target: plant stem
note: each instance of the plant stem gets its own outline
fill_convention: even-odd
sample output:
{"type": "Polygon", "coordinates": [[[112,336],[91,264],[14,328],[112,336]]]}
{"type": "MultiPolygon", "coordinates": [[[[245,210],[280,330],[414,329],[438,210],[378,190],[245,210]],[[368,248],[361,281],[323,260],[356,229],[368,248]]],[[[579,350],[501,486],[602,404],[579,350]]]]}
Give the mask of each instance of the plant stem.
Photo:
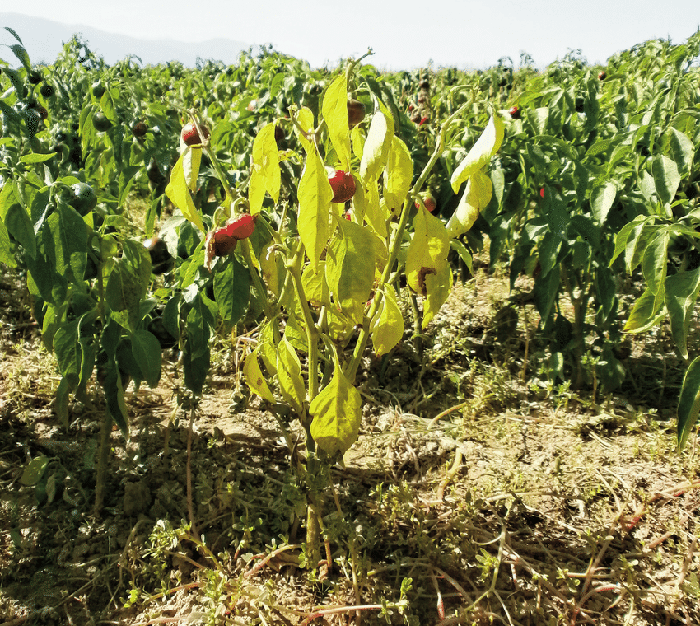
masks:
{"type": "Polygon", "coordinates": [[[94,515],[99,518],[104,504],[106,472],[109,457],[110,447],[110,436],[112,428],[112,418],[108,411],[105,411],[104,419],[101,426],[97,468],[96,475],[96,489],[94,515]]]}

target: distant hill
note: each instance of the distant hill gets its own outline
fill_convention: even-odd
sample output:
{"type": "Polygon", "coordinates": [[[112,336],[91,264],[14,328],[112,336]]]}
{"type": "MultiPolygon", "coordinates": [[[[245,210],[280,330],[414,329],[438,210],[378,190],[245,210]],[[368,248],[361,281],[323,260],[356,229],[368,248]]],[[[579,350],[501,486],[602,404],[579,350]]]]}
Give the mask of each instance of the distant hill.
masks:
{"type": "MultiPolygon", "coordinates": [[[[141,59],[144,65],[178,61],[189,67],[194,67],[197,58],[219,60],[228,65],[236,62],[241,51],[250,48],[250,44],[234,40],[216,39],[194,43],[189,43],[172,40],[145,40],[107,32],[80,24],[68,25],[53,21],[14,13],[0,12],[0,44],[16,43],[11,34],[3,29],[7,26],[15,30],[21,39],[33,63],[53,63],[63,48],[63,44],[79,32],[94,53],[104,58],[106,63],[110,65],[130,55],[136,55],[141,59]]],[[[12,52],[3,46],[0,50],[0,57],[15,66],[16,60],[12,52]]]]}

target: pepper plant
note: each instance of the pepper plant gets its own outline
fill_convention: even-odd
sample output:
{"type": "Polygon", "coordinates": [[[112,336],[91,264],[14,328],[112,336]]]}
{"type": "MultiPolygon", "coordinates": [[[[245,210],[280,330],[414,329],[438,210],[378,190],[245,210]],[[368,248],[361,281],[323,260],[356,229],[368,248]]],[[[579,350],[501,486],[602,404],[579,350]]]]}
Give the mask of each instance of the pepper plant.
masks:
{"type": "Polygon", "coordinates": [[[230,185],[210,141],[201,133],[202,145],[182,145],[181,155],[173,170],[166,194],[201,234],[200,244],[182,269],[174,304],[187,312],[179,314],[185,337],[183,361],[186,385],[196,394],[201,393],[209,362],[208,343],[214,323],[213,307],[230,328],[252,308],[262,311],[257,345],[245,360],[243,371],[250,389],[279,413],[281,403],[306,431],[307,461],[302,473],[308,489],[307,550],[311,565],[318,562],[319,524],[326,464],[340,457],[356,441],[361,421],[361,394],[353,384],[363,356],[370,343],[376,355],[388,353],[403,337],[404,321],[397,301],[396,282],[403,273],[411,290],[423,297],[423,328],[434,317],[449,294],[453,278],[447,258],[451,239],[468,230],[492,196],[491,181],[484,171],[503,140],[504,121],[495,114],[483,135],[452,175],[455,191],[467,183],[459,205],[447,226],[420,203],[419,194],[463,111],[456,111],[442,126],[432,157],[416,179],[408,147],[394,133],[394,118],[386,104],[372,91],[373,112],[365,123],[350,127],[347,104],[355,95],[352,89],[354,62],[325,88],[318,118],[306,107],[291,108],[291,124],[303,152],[281,152],[275,140],[276,121],[261,127],[254,141],[247,197],[230,185]],[[209,157],[227,194],[208,227],[190,197],[203,153],[209,157]],[[280,202],[281,159],[298,159],[304,166],[291,202],[280,202]],[[211,271],[215,305],[203,289],[211,271]],[[354,350],[346,349],[351,338],[356,340],[354,350]]]}

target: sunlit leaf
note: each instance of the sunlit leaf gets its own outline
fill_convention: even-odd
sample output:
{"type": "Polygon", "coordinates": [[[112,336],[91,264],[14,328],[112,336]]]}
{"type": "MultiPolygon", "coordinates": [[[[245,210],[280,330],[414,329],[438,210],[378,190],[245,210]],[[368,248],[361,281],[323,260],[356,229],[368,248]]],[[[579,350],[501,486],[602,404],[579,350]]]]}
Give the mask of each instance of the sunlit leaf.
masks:
{"type": "Polygon", "coordinates": [[[318,268],[321,256],[330,235],[330,212],[333,193],[323,164],[317,150],[313,147],[307,155],[306,165],[298,187],[299,212],[298,219],[298,227],[300,238],[306,249],[307,254],[313,267],[318,268]]]}
{"type": "Polygon", "coordinates": [[[404,201],[413,181],[413,163],[411,155],[405,143],[399,138],[394,135],[392,142],[384,175],[384,197],[389,210],[395,215],[399,214],[403,205],[404,201]]]}
{"type": "Polygon", "coordinates": [[[244,362],[243,371],[247,384],[253,392],[268,402],[274,402],[274,398],[261,371],[258,360],[258,349],[256,348],[253,352],[249,353],[244,362]]]}
{"type": "Polygon", "coordinates": [[[197,211],[191,196],[189,187],[185,178],[184,166],[184,162],[183,158],[185,154],[189,154],[189,152],[185,152],[180,157],[172,169],[169,183],[166,187],[166,194],[176,207],[180,209],[186,219],[187,219],[199,228],[201,232],[206,232],[201,217],[197,211]]]}
{"type": "Polygon", "coordinates": [[[304,416],[304,403],[306,399],[305,385],[301,373],[301,363],[298,356],[285,335],[277,347],[277,375],[282,395],[287,403],[292,407],[299,417],[304,416]]]}
{"type": "Polygon", "coordinates": [[[380,309],[374,320],[370,329],[373,346],[376,355],[380,356],[391,351],[398,343],[402,339],[404,331],[404,319],[396,301],[395,292],[391,287],[385,290],[380,309]]]}
{"type": "Polygon", "coordinates": [[[499,149],[503,141],[505,127],[504,120],[497,114],[491,116],[488,124],[479,138],[459,165],[452,175],[450,182],[455,193],[458,193],[461,186],[475,172],[484,168],[499,149]]]}
{"type": "Polygon", "coordinates": [[[479,170],[473,172],[468,181],[457,208],[447,224],[447,231],[450,237],[457,237],[470,229],[478,217],[479,213],[487,206],[491,199],[492,195],[492,185],[491,178],[484,172],[479,170]]]}
{"type": "Polygon", "coordinates": [[[359,392],[344,375],[341,368],[335,358],[334,365],[334,374],[328,385],[321,390],[311,403],[309,412],[312,418],[310,429],[311,435],[319,448],[330,455],[345,453],[357,439],[362,416],[361,411],[362,399],[359,392]]]}
{"type": "Polygon", "coordinates": [[[261,211],[266,191],[270,194],[274,202],[278,203],[281,180],[281,173],[279,164],[278,149],[275,139],[275,124],[271,123],[263,127],[258,133],[253,143],[252,158],[252,167],[249,191],[250,214],[255,215],[261,211]]]}
{"type": "Polygon", "coordinates": [[[350,157],[351,151],[349,131],[347,102],[348,98],[347,79],[344,73],[340,73],[328,87],[323,97],[322,112],[323,118],[328,128],[329,137],[337,156],[339,163],[339,169],[350,172],[350,157]]]}

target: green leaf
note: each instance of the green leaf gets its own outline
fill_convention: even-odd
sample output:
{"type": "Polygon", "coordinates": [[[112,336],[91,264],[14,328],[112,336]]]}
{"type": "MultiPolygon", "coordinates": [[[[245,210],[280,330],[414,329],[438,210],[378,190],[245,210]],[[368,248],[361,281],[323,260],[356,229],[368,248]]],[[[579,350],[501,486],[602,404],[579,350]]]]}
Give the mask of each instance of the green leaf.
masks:
{"type": "Polygon", "coordinates": [[[657,231],[657,236],[646,246],[642,260],[642,270],[644,277],[649,289],[656,294],[663,288],[667,270],[667,252],[670,239],[670,233],[665,229],[657,231]]]}
{"type": "Polygon", "coordinates": [[[374,283],[376,263],[374,239],[369,230],[357,224],[341,219],[339,223],[338,236],[333,238],[328,247],[325,266],[327,283],[336,305],[356,323],[361,323],[366,303],[369,298],[374,283]]]}
{"type": "Polygon", "coordinates": [[[656,155],[651,160],[651,171],[656,187],[656,191],[662,203],[668,203],[672,202],[676,194],[680,181],[680,176],[678,168],[675,162],[665,155],[656,155]]]}
{"type": "Polygon", "coordinates": [[[245,314],[248,309],[250,298],[251,279],[249,270],[237,260],[232,254],[227,260],[222,271],[217,268],[213,281],[214,296],[226,329],[230,330],[245,314]]]}
{"type": "Polygon", "coordinates": [[[261,211],[266,191],[269,192],[275,203],[278,203],[281,181],[281,173],[279,163],[279,153],[275,137],[276,124],[270,123],[263,127],[258,133],[253,143],[252,158],[252,168],[249,187],[249,196],[250,212],[253,216],[261,211]]]}
{"type": "Polygon", "coordinates": [[[307,254],[314,269],[318,268],[321,255],[326,246],[330,233],[330,211],[333,194],[326,172],[317,150],[314,146],[311,151],[307,154],[306,165],[298,187],[299,212],[298,219],[298,227],[300,238],[306,249],[307,254]]]}
{"type": "Polygon", "coordinates": [[[548,230],[538,245],[539,249],[539,258],[541,269],[541,276],[546,276],[553,268],[557,266],[562,243],[562,237],[548,230]]]}
{"type": "Polygon", "coordinates": [[[386,165],[393,142],[393,124],[382,111],[377,111],[372,118],[367,136],[364,144],[360,168],[360,175],[363,181],[372,180],[377,180],[386,165]]]}
{"type": "Polygon", "coordinates": [[[372,341],[376,355],[380,356],[391,351],[399,342],[402,339],[404,331],[404,321],[402,313],[398,306],[393,288],[390,287],[385,290],[380,309],[372,322],[370,329],[372,341]]]}
{"type": "Polygon", "coordinates": [[[672,159],[676,164],[679,172],[681,176],[686,176],[692,169],[694,154],[694,148],[693,143],[689,137],[684,133],[670,126],[670,155],[672,159]]]}
{"type": "Polygon", "coordinates": [[[277,350],[277,374],[281,393],[285,400],[293,409],[299,418],[303,420],[304,412],[304,404],[306,397],[305,385],[301,373],[301,363],[293,347],[285,336],[278,345],[277,350]]]}
{"type": "Polygon", "coordinates": [[[41,480],[50,461],[49,457],[40,454],[40,455],[31,460],[24,470],[20,478],[21,483],[26,486],[32,486],[37,484],[41,480]]]}
{"type": "Polygon", "coordinates": [[[665,281],[665,300],[670,319],[671,331],[675,345],[683,358],[688,359],[687,339],[694,306],[700,291],[700,268],[690,271],[681,272],[667,277],[665,281]]]}
{"type": "Polygon", "coordinates": [[[108,360],[106,370],[104,381],[104,388],[106,404],[108,412],[114,422],[118,426],[125,437],[128,436],[128,414],[124,398],[124,391],[119,370],[116,362],[113,358],[108,360]]]}
{"type": "Polygon", "coordinates": [[[70,276],[74,282],[82,284],[87,260],[87,240],[88,234],[86,224],[78,212],[70,206],[59,202],[57,210],[59,218],[58,224],[59,228],[56,234],[61,240],[56,242],[56,248],[62,250],[63,258],[62,268],[70,269],[70,276]]]}
{"type": "MultiPolygon", "coordinates": [[[[13,44],[8,46],[12,51],[15,56],[22,64],[29,73],[31,66],[29,55],[20,41],[20,44],[13,44]]],[[[12,34],[16,36],[15,32],[7,28],[6,29],[13,33],[12,34]]]]}
{"type": "Polygon", "coordinates": [[[2,188],[0,192],[0,219],[3,222],[8,233],[16,239],[30,257],[36,256],[36,243],[33,225],[27,212],[20,203],[18,190],[14,181],[8,181],[2,188]]]}
{"type": "Polygon", "coordinates": [[[611,312],[615,303],[616,289],[615,276],[613,272],[609,267],[599,266],[595,272],[595,289],[598,302],[602,308],[606,318],[611,312]]]}
{"type": "Polygon", "coordinates": [[[106,284],[106,302],[113,311],[121,311],[134,309],[145,296],[151,279],[151,261],[149,253],[140,242],[129,240],[124,241],[123,256],[115,262],[106,284]]]}
{"type": "Polygon", "coordinates": [[[343,454],[348,450],[357,439],[361,422],[361,410],[362,400],[359,391],[353,387],[343,373],[336,357],[334,365],[334,374],[330,382],[314,399],[311,403],[309,411],[313,419],[310,428],[311,435],[320,449],[330,455],[343,454]]]}
{"type": "Polygon", "coordinates": [[[338,158],[340,169],[350,172],[350,158],[351,152],[347,104],[348,100],[347,79],[344,73],[340,73],[328,87],[323,97],[322,114],[328,128],[329,138],[338,158]]]}
{"type": "Polygon", "coordinates": [[[461,259],[469,270],[470,274],[474,274],[473,264],[473,260],[472,256],[469,251],[463,243],[458,239],[452,239],[450,242],[450,247],[457,252],[461,259]]]}
{"type": "Polygon", "coordinates": [[[505,128],[504,120],[498,115],[492,115],[487,126],[477,141],[453,173],[450,181],[455,194],[459,192],[461,185],[472,176],[473,173],[484,168],[499,149],[503,141],[505,128]]]}
{"type": "Polygon", "coordinates": [[[677,433],[679,450],[683,450],[691,432],[697,422],[700,411],[700,356],[693,360],[685,374],[680,394],[678,408],[678,426],[677,433]]]}
{"type": "Polygon", "coordinates": [[[46,154],[36,153],[32,153],[25,155],[20,158],[20,161],[29,164],[34,164],[48,161],[56,157],[57,153],[53,152],[46,154]]]}
{"type": "Polygon", "coordinates": [[[664,314],[659,312],[659,304],[655,293],[648,288],[636,302],[623,329],[626,333],[637,334],[645,332],[657,324],[658,324],[664,314]]]}
{"type": "Polygon", "coordinates": [[[557,263],[552,270],[545,275],[540,275],[535,282],[534,289],[534,296],[536,307],[544,324],[549,318],[555,301],[559,292],[560,280],[560,267],[557,263]]]}
{"type": "Polygon", "coordinates": [[[17,264],[13,250],[13,246],[10,241],[8,232],[2,219],[0,219],[0,262],[12,268],[17,267],[17,264]]]}
{"type": "Polygon", "coordinates": [[[615,236],[615,246],[613,255],[609,262],[609,266],[612,267],[612,266],[619,255],[626,250],[630,236],[632,235],[633,230],[647,219],[642,216],[638,216],[631,222],[626,223],[615,236]]]}
{"type": "Polygon", "coordinates": [[[610,210],[614,203],[617,191],[617,185],[613,182],[609,180],[593,189],[590,201],[593,216],[600,225],[604,224],[606,220],[610,210]]]}
{"type": "Polygon", "coordinates": [[[133,355],[140,368],[143,377],[151,388],[155,388],[157,386],[161,376],[161,348],[160,343],[154,335],[147,330],[141,329],[134,332],[131,338],[133,355]]]}
{"type": "Polygon", "coordinates": [[[166,194],[173,204],[181,210],[186,219],[187,219],[198,227],[204,233],[205,229],[201,217],[198,213],[190,194],[190,189],[186,180],[184,166],[185,155],[189,154],[191,148],[189,147],[180,157],[171,171],[170,181],[166,187],[166,194]]]}
{"type": "Polygon", "coordinates": [[[77,377],[80,370],[81,358],[78,340],[78,329],[79,319],[75,319],[64,324],[56,331],[53,342],[54,353],[57,360],[59,370],[63,376],[72,374],[77,377]]]}

